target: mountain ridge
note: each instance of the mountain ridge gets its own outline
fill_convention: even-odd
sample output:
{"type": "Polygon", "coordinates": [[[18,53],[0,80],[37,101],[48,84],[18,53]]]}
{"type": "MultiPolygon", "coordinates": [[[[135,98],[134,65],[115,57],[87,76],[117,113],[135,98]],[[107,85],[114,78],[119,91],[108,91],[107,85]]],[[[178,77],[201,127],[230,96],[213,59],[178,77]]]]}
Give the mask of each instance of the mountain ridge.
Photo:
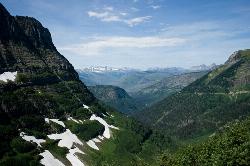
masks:
{"type": "Polygon", "coordinates": [[[146,124],[150,124],[155,128],[159,129],[167,134],[174,135],[180,139],[186,139],[198,137],[210,133],[231,120],[244,118],[250,114],[248,110],[249,106],[250,95],[249,91],[250,63],[249,59],[250,55],[250,50],[241,50],[236,53],[236,62],[234,53],[225,64],[211,71],[199,79],[190,84],[178,93],[168,97],[146,109],[137,115],[137,118],[146,124]],[[148,116],[139,116],[143,114],[148,116]]]}
{"type": "Polygon", "coordinates": [[[138,91],[131,93],[131,95],[135,100],[138,103],[140,103],[141,107],[148,107],[153,104],[161,100],[170,95],[178,92],[191,83],[197,79],[201,77],[207,73],[209,71],[203,71],[201,72],[195,72],[185,73],[177,75],[169,76],[153,84],[138,91]]]}
{"type": "Polygon", "coordinates": [[[96,98],[108,105],[113,107],[123,113],[128,114],[132,113],[138,110],[137,105],[132,97],[123,89],[119,87],[111,85],[98,85],[94,86],[88,86],[88,89],[93,93],[96,98]]]}

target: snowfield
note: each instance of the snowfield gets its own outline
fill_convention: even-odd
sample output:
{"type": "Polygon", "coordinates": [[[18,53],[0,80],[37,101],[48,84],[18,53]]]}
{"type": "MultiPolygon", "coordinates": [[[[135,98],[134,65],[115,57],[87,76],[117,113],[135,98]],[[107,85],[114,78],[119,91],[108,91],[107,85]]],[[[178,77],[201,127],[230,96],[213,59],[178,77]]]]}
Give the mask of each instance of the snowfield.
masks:
{"type": "Polygon", "coordinates": [[[110,128],[112,128],[118,130],[119,130],[119,128],[112,125],[109,125],[105,120],[100,117],[99,117],[94,114],[90,117],[90,120],[96,120],[100,123],[105,127],[103,134],[103,136],[99,135],[98,138],[94,138],[86,142],[87,144],[87,145],[96,150],[99,150],[98,146],[94,143],[100,143],[102,139],[103,140],[105,138],[109,139],[111,136],[110,132],[111,134],[110,128]]]}
{"type": "Polygon", "coordinates": [[[1,74],[0,75],[0,80],[6,82],[8,82],[8,80],[13,81],[15,81],[17,73],[17,71],[15,72],[5,72],[1,74]]]}
{"type": "Polygon", "coordinates": [[[40,147],[41,147],[41,143],[47,142],[43,139],[37,139],[33,136],[29,136],[27,135],[23,132],[21,132],[20,135],[22,138],[23,139],[29,142],[34,142],[35,143],[40,147]]]}
{"type": "Polygon", "coordinates": [[[40,163],[46,166],[65,166],[62,162],[57,159],[47,150],[46,150],[42,153],[39,154],[44,158],[42,159],[41,159],[40,163]]]}
{"type": "MultiPolygon", "coordinates": [[[[73,166],[84,166],[84,163],[78,158],[77,153],[80,154],[85,154],[84,152],[79,149],[75,144],[83,146],[83,142],[74,134],[68,129],[66,129],[66,131],[62,133],[58,134],[57,133],[53,134],[47,135],[49,139],[56,140],[60,140],[57,145],[60,147],[64,147],[68,148],[69,151],[66,156],[67,160],[69,160],[72,165],[73,166]]],[[[94,114],[93,113],[89,120],[96,120],[103,125],[105,129],[104,130],[103,135],[99,135],[99,136],[88,141],[86,143],[88,146],[96,150],[99,150],[98,145],[97,147],[96,143],[101,143],[105,138],[109,139],[111,136],[111,128],[114,129],[119,130],[119,128],[112,125],[109,125],[103,118],[99,117],[94,114]]],[[[48,150],[44,150],[46,151],[40,154],[40,155],[44,157],[40,162],[44,165],[47,166],[64,166],[64,164],[53,156],[48,150]]],[[[37,143],[38,146],[42,146],[39,144],[46,141],[45,140],[39,139],[34,138],[36,137],[24,135],[23,131],[20,135],[24,138],[23,139],[37,143]]],[[[51,121],[60,125],[64,127],[65,128],[66,127],[64,123],[58,119],[53,119],[45,118],[45,122],[48,123],[51,121]]],[[[75,119],[72,117],[68,117],[67,120],[71,120],[75,122],[76,123],[84,123],[82,122],[86,120],[79,120],[75,119]]],[[[89,109],[89,107],[83,104],[84,108],[89,109]]]]}
{"type": "Polygon", "coordinates": [[[66,148],[71,149],[73,145],[73,143],[80,144],[78,145],[83,145],[83,144],[78,138],[75,134],[73,134],[69,129],[65,129],[67,130],[63,133],[59,134],[54,134],[48,135],[49,138],[55,140],[60,140],[58,144],[59,147],[68,147],[66,148]]]}
{"type": "Polygon", "coordinates": [[[100,117],[99,117],[94,114],[90,117],[90,120],[96,120],[104,126],[105,128],[103,135],[105,138],[109,139],[110,137],[110,129],[108,128],[118,129],[120,129],[116,127],[108,124],[105,120],[100,117]]]}
{"type": "Polygon", "coordinates": [[[97,138],[96,138],[92,139],[92,140],[97,143],[100,142],[102,142],[97,138]]]}
{"type": "Polygon", "coordinates": [[[102,140],[104,139],[104,137],[100,135],[97,137],[102,140]]]}
{"type": "Polygon", "coordinates": [[[79,148],[75,147],[74,149],[70,149],[68,154],[66,156],[67,159],[71,162],[72,166],[84,166],[84,164],[80,161],[82,160],[78,160],[80,159],[76,156],[76,153],[84,154],[84,152],[82,152],[79,148]]]}
{"type": "Polygon", "coordinates": [[[93,140],[92,138],[91,140],[90,140],[86,142],[87,144],[87,145],[96,150],[100,150],[99,149],[93,140]]]}
{"type": "Polygon", "coordinates": [[[60,140],[58,144],[59,147],[65,147],[69,149],[69,153],[66,156],[66,158],[70,161],[73,166],[84,166],[84,165],[81,161],[77,156],[76,153],[78,153],[85,154],[80,149],[76,147],[72,148],[73,145],[76,144],[83,145],[83,144],[78,138],[75,134],[73,134],[69,129],[65,129],[67,130],[63,133],[59,134],[54,134],[48,135],[49,138],[55,140],[60,140]]]}
{"type": "Polygon", "coordinates": [[[65,124],[61,121],[58,120],[60,119],[49,119],[49,121],[51,121],[60,125],[65,128],[65,124]]]}

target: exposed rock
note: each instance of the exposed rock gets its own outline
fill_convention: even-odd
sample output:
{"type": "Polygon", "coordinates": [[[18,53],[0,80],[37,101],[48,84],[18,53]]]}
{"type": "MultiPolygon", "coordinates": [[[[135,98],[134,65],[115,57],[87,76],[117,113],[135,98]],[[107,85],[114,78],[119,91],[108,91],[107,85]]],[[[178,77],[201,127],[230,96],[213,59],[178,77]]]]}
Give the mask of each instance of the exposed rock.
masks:
{"type": "Polygon", "coordinates": [[[240,51],[235,51],[228,59],[225,63],[226,64],[233,64],[239,61],[241,57],[241,55],[240,51]]]}
{"type": "Polygon", "coordinates": [[[78,75],[71,64],[59,53],[53,44],[50,33],[47,28],[44,28],[40,22],[33,18],[29,17],[18,16],[14,17],[9,14],[2,4],[0,4],[0,28],[0,73],[11,71],[18,71],[18,73],[29,73],[33,74],[46,72],[55,74],[55,75],[67,80],[78,80],[78,75]]]}

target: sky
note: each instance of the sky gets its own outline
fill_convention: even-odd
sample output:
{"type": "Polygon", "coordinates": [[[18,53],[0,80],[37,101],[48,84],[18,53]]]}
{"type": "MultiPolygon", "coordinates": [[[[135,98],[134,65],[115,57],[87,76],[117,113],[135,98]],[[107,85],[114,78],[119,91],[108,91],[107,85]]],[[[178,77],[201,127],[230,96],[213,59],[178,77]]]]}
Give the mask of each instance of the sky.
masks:
{"type": "Polygon", "coordinates": [[[66,57],[76,68],[82,68],[92,66],[128,67],[144,69],[154,67],[182,67],[187,68],[193,66],[204,64],[208,65],[213,63],[220,64],[224,63],[231,54],[237,50],[250,48],[250,0],[69,0],[0,0],[0,1],[9,11],[13,15],[17,15],[34,17],[50,30],[54,43],[60,53],[66,57]]]}

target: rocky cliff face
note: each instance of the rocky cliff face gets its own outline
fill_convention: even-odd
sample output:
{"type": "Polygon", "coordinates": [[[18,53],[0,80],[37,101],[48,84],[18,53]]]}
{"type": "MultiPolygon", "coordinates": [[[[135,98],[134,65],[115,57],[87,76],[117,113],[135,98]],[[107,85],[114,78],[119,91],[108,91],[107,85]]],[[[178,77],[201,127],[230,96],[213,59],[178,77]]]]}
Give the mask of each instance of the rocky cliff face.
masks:
{"type": "Polygon", "coordinates": [[[228,59],[225,63],[226,64],[233,64],[240,60],[241,56],[241,55],[240,51],[235,51],[228,59]]]}
{"type": "Polygon", "coordinates": [[[37,73],[46,72],[53,73],[65,79],[71,80],[78,80],[78,76],[73,67],[62,55],[58,52],[53,44],[50,33],[47,28],[43,27],[40,22],[33,18],[27,17],[18,16],[14,17],[10,15],[3,5],[0,4],[0,27],[1,25],[0,34],[0,73],[7,71],[17,71],[20,73],[37,73]]]}

